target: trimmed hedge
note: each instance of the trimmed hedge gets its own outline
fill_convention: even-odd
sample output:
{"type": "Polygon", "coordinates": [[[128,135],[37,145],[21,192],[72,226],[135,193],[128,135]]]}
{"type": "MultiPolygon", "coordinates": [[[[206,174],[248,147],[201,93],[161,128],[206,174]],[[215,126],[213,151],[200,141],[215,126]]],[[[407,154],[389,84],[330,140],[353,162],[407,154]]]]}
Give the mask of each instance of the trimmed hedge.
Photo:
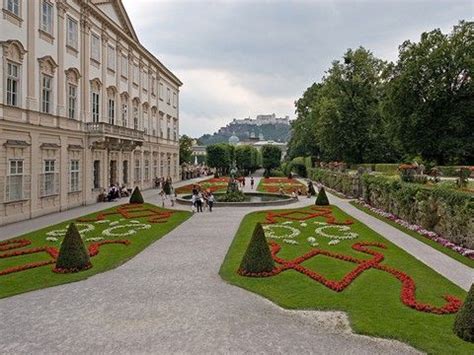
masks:
{"type": "Polygon", "coordinates": [[[131,198],[130,196],[129,203],[132,204],[143,204],[144,202],[143,196],[142,195],[138,186],[136,186],[132,193],[131,198]]]}
{"type": "Polygon", "coordinates": [[[90,260],[89,254],[79,233],[75,224],[74,223],[70,223],[60,248],[54,271],[64,273],[76,272],[88,269],[92,266],[90,260]]]}
{"type": "Polygon", "coordinates": [[[399,171],[398,170],[399,164],[375,164],[374,168],[375,172],[378,172],[390,175],[398,175],[399,171]]]}
{"type": "Polygon", "coordinates": [[[470,342],[474,342],[474,284],[472,284],[470,288],[469,292],[464,303],[462,307],[457,314],[455,319],[454,326],[454,333],[462,339],[470,342]]]}
{"type": "Polygon", "coordinates": [[[274,262],[271,255],[270,249],[267,243],[262,225],[259,223],[257,223],[254,230],[250,241],[241,263],[240,270],[246,273],[252,273],[271,272],[274,267],[274,262]]]}
{"type": "Polygon", "coordinates": [[[418,184],[406,183],[400,181],[391,176],[386,176],[366,174],[361,175],[344,173],[325,169],[312,169],[310,177],[326,186],[350,196],[357,198],[363,197],[365,201],[371,205],[396,215],[410,223],[420,225],[426,229],[434,231],[454,243],[474,250],[474,195],[467,192],[460,191],[441,184],[431,187],[418,184]]]}
{"type": "Polygon", "coordinates": [[[315,205],[322,206],[329,205],[329,201],[326,194],[324,187],[321,187],[317,196],[315,203],[315,205]]]}

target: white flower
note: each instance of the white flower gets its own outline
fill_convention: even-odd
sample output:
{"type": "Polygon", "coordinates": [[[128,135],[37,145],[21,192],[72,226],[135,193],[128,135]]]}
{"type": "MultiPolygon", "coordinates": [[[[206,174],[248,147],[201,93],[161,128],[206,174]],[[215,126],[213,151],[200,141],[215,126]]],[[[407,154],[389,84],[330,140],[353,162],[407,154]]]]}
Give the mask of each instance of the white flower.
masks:
{"type": "Polygon", "coordinates": [[[92,237],[85,240],[86,241],[99,241],[105,239],[102,237],[92,237]]]}
{"type": "Polygon", "coordinates": [[[282,239],[286,238],[288,239],[292,239],[300,235],[300,231],[296,228],[288,226],[289,225],[279,224],[274,224],[270,225],[265,225],[263,226],[265,233],[268,238],[278,239],[282,239]],[[288,233],[290,234],[280,235],[275,233],[276,228],[277,229],[285,229],[290,232],[288,233]]]}
{"type": "Polygon", "coordinates": [[[330,241],[329,240],[328,245],[335,245],[339,243],[340,241],[336,239],[330,241]]]}
{"type": "Polygon", "coordinates": [[[291,224],[294,222],[292,221],[286,221],[282,223],[280,223],[284,225],[291,224]]]}
{"type": "MultiPolygon", "coordinates": [[[[76,226],[82,238],[86,233],[92,232],[91,231],[95,230],[95,226],[91,224],[87,223],[76,223],[76,226]]],[[[47,236],[56,237],[64,237],[66,233],[67,229],[68,228],[63,228],[65,229],[60,229],[51,231],[46,233],[47,236]]]]}
{"type": "Polygon", "coordinates": [[[110,226],[118,225],[119,223],[119,221],[114,221],[110,223],[110,226]]]}
{"type": "Polygon", "coordinates": [[[307,223],[301,223],[300,226],[305,227],[307,226],[307,223]]]}
{"type": "Polygon", "coordinates": [[[307,240],[309,243],[313,243],[316,242],[316,238],[312,237],[308,237],[307,240]]]}
{"type": "Polygon", "coordinates": [[[296,240],[290,239],[283,239],[283,243],[284,242],[288,244],[296,245],[299,244],[296,240]]]}
{"type": "Polygon", "coordinates": [[[358,234],[350,231],[350,227],[346,225],[333,225],[322,222],[313,222],[320,225],[320,227],[316,228],[315,231],[318,234],[327,238],[335,240],[346,240],[358,238],[358,234]],[[333,234],[327,232],[328,229],[334,229],[343,235],[333,234]]]}
{"type": "Polygon", "coordinates": [[[138,230],[146,230],[151,228],[151,224],[140,224],[132,223],[134,224],[129,224],[119,225],[108,228],[102,232],[103,235],[113,237],[122,237],[131,235],[136,234],[138,230]],[[125,228],[129,228],[129,229],[122,233],[118,233],[115,231],[122,229],[127,229],[125,228]]]}
{"type": "Polygon", "coordinates": [[[141,224],[141,222],[137,220],[132,220],[130,221],[129,222],[129,223],[136,224],[141,224]]]}
{"type": "Polygon", "coordinates": [[[48,241],[55,242],[59,240],[58,238],[54,237],[47,237],[46,240],[48,241]]]}
{"type": "Polygon", "coordinates": [[[94,223],[98,224],[110,223],[110,221],[105,219],[103,220],[99,220],[94,223]]]}

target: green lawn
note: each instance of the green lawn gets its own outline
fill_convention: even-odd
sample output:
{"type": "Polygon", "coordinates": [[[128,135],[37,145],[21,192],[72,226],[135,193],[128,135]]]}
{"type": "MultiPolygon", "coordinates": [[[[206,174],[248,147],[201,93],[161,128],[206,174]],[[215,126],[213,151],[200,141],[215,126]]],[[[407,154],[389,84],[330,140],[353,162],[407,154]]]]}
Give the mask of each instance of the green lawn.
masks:
{"type": "MultiPolygon", "coordinates": [[[[261,278],[244,277],[236,274],[256,223],[265,220],[266,212],[256,212],[248,215],[243,220],[221,268],[220,273],[221,277],[228,282],[259,294],[288,309],[340,310],[348,313],[353,330],[357,333],[400,340],[428,353],[439,354],[474,354],[474,344],[466,342],[456,337],[452,330],[455,315],[439,315],[417,311],[403,304],[400,298],[401,283],[390,274],[379,270],[369,269],[352,282],[345,290],[339,293],[328,288],[304,275],[293,270],[287,270],[276,276],[261,278]]],[[[329,239],[317,235],[318,248],[366,259],[371,256],[351,249],[354,243],[363,241],[380,242],[386,245],[388,249],[370,248],[385,254],[383,265],[388,265],[406,273],[416,282],[416,297],[417,301],[440,307],[446,303],[442,296],[449,294],[464,300],[467,293],[407,253],[337,208],[332,206],[333,214],[339,222],[351,218],[355,223],[350,226],[350,231],[359,234],[356,239],[342,241],[336,245],[328,245],[329,239]]],[[[323,217],[307,220],[304,228],[300,222],[287,225],[298,228],[302,234],[294,238],[299,244],[295,245],[286,244],[280,239],[272,239],[283,247],[278,256],[288,260],[300,256],[312,249],[307,241],[307,237],[316,235],[314,221],[325,222],[323,217]]],[[[355,264],[319,255],[305,261],[302,265],[322,274],[328,278],[336,280],[353,268],[355,264]]],[[[272,233],[277,236],[288,234],[285,228],[276,228],[272,233]]],[[[331,229],[327,229],[326,233],[341,234],[331,229]]],[[[300,210],[309,211],[309,207],[300,210]]]]}
{"type": "MultiPolygon", "coordinates": [[[[48,265],[0,276],[0,298],[6,297],[29,291],[85,279],[98,273],[113,269],[129,260],[148,246],[172,230],[192,215],[189,211],[176,211],[163,223],[150,223],[147,217],[137,217],[137,213],[132,213],[127,219],[120,215],[116,214],[104,217],[107,222],[86,222],[94,226],[94,230],[84,234],[82,239],[97,238],[103,238],[107,240],[121,240],[126,239],[130,241],[130,245],[112,244],[101,246],[98,255],[91,258],[92,268],[81,272],[69,274],[57,274],[52,271],[53,265],[48,265]],[[126,227],[114,231],[115,234],[127,232],[131,229],[135,229],[137,233],[127,236],[104,236],[102,232],[111,227],[108,223],[117,223],[115,227],[122,224],[131,224],[131,221],[137,221],[133,223],[141,227],[126,227]],[[149,225],[148,229],[139,229],[145,225],[149,225]]],[[[49,231],[65,229],[70,221],[62,223],[29,233],[19,237],[12,238],[13,240],[24,239],[31,241],[30,245],[16,249],[4,251],[0,251],[0,256],[8,252],[46,246],[59,248],[62,237],[59,237],[57,241],[46,240],[49,231]]],[[[0,258],[0,271],[13,267],[35,262],[51,260],[50,256],[45,252],[33,254],[0,258]]],[[[142,208],[150,208],[156,211],[170,211],[145,203],[142,208]]],[[[82,217],[90,218],[97,216],[99,212],[82,217]]],[[[115,211],[115,207],[100,212],[115,211]]],[[[86,241],[86,247],[94,241],[86,241]]],[[[85,227],[77,224],[80,230],[85,227]]]]}
{"type": "Polygon", "coordinates": [[[443,253],[464,264],[474,269],[474,260],[464,256],[450,249],[443,246],[416,232],[406,228],[387,218],[381,216],[375,213],[366,207],[362,206],[355,202],[351,201],[350,204],[357,208],[378,219],[384,222],[389,224],[403,232],[432,247],[443,253]]]}

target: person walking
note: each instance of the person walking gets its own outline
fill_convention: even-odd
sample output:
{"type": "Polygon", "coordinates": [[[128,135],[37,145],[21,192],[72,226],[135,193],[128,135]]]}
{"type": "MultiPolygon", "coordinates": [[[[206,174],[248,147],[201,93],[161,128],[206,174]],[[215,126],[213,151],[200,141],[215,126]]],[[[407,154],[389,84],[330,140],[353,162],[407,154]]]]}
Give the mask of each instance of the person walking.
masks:
{"type": "Polygon", "coordinates": [[[214,200],[214,196],[211,191],[210,193],[209,191],[208,200],[209,212],[212,212],[212,209],[214,204],[215,198],[214,200]]]}
{"type": "Polygon", "coordinates": [[[170,196],[171,206],[174,207],[175,205],[175,203],[177,196],[176,192],[173,186],[171,186],[170,189],[170,196]]]}
{"type": "Polygon", "coordinates": [[[196,202],[197,204],[197,210],[198,214],[199,212],[203,212],[202,206],[203,204],[203,198],[201,193],[199,192],[197,196],[196,202]]]}
{"type": "Polygon", "coordinates": [[[250,181],[251,188],[253,191],[254,185],[254,178],[252,177],[251,176],[250,181]]]}
{"type": "Polygon", "coordinates": [[[166,195],[164,191],[165,190],[161,190],[160,195],[162,204],[162,208],[166,207],[165,206],[166,195]]]}

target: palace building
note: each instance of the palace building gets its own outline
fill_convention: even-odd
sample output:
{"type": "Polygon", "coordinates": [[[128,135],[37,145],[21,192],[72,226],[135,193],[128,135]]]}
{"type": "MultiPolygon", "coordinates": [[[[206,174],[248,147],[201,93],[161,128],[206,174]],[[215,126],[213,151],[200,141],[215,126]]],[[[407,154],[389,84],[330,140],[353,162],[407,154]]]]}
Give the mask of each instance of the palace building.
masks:
{"type": "Polygon", "coordinates": [[[1,60],[0,72],[0,225],[96,202],[98,195],[113,184],[151,188],[155,177],[169,176],[175,180],[179,179],[179,96],[180,80],[140,43],[121,0],[2,0],[2,13],[0,21],[1,60]]]}

